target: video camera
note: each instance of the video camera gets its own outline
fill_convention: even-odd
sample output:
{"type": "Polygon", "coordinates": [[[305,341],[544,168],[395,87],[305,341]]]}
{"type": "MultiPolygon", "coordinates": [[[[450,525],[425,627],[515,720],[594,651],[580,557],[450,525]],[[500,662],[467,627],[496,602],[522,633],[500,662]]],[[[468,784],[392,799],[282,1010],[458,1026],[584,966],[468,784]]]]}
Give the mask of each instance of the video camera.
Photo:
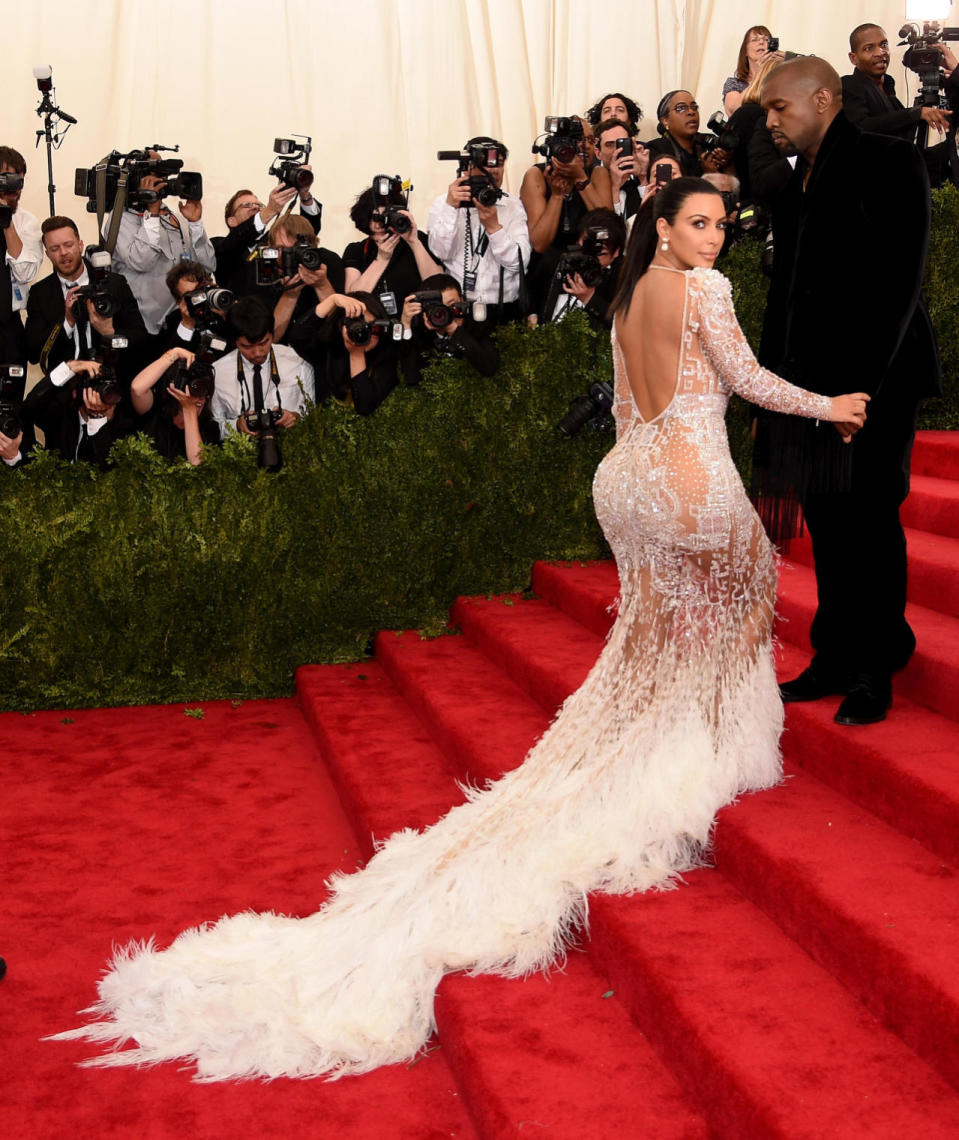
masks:
{"type": "Polygon", "coordinates": [[[155,144],[151,147],[124,153],[113,151],[92,168],[77,168],[75,174],[75,195],[88,198],[86,208],[89,213],[103,212],[113,209],[122,184],[121,208],[128,207],[139,210],[168,196],[174,195],[185,200],[198,201],[202,199],[203,189],[202,174],[195,172],[182,170],[183,160],[154,158],[150,154],[162,151],[178,152],[180,146],[168,147],[155,144]],[[161,179],[161,185],[154,189],[142,189],[142,180],[147,177],[161,179]]]}
{"type": "Polygon", "coordinates": [[[24,184],[24,180],[23,176],[12,171],[0,173],[0,194],[12,194],[22,189],[24,184]]]}
{"type": "Polygon", "coordinates": [[[933,45],[940,42],[959,40],[959,27],[941,27],[937,21],[924,21],[921,27],[918,23],[908,22],[900,28],[898,34],[901,38],[898,46],[909,46],[903,57],[903,65],[914,71],[920,77],[921,89],[916,101],[920,105],[934,106],[939,105],[946,106],[946,100],[940,96],[943,83],[941,69],[942,55],[933,45]]]}
{"type": "Polygon", "coordinates": [[[172,381],[175,387],[195,398],[211,399],[215,390],[215,380],[214,363],[226,351],[227,345],[225,340],[220,337],[211,329],[205,329],[199,334],[198,345],[193,362],[188,368],[182,360],[178,360],[176,366],[176,378],[172,381]]]}
{"type": "Polygon", "coordinates": [[[16,438],[21,432],[23,427],[20,415],[21,402],[19,397],[24,385],[25,369],[18,365],[0,365],[0,433],[11,439],[16,438]]]}
{"type": "Polygon", "coordinates": [[[712,134],[703,136],[703,149],[707,153],[720,148],[730,154],[739,146],[741,140],[738,133],[728,129],[728,121],[722,111],[715,111],[707,121],[706,126],[712,134]]]}
{"type": "Polygon", "coordinates": [[[312,186],[314,179],[313,172],[304,168],[309,162],[312,146],[311,136],[294,135],[290,138],[275,138],[273,146],[275,157],[268,171],[269,175],[276,178],[287,187],[304,190],[312,186]],[[295,142],[302,138],[305,142],[295,142]]]}
{"type": "Polygon", "coordinates": [[[469,303],[461,301],[449,305],[443,302],[441,290],[425,290],[413,294],[412,299],[421,305],[423,319],[426,325],[434,331],[443,331],[454,319],[462,319],[472,315],[474,320],[480,322],[485,321],[487,315],[485,302],[479,301],[469,303]]]}
{"type": "Polygon", "coordinates": [[[410,232],[411,222],[403,212],[407,207],[412,185],[405,186],[399,175],[392,177],[385,175],[376,175],[372,182],[372,188],[374,207],[372,218],[379,221],[387,232],[401,235],[410,232]],[[402,198],[402,205],[396,202],[397,197],[402,198]]]}
{"type": "Polygon", "coordinates": [[[283,248],[265,247],[260,250],[255,260],[255,279],[257,286],[275,285],[296,274],[300,267],[313,271],[319,270],[325,262],[324,252],[301,238],[293,247],[283,248]]]}
{"type": "Polygon", "coordinates": [[[78,303],[74,307],[74,312],[81,320],[86,318],[86,309],[80,302],[87,300],[91,302],[95,313],[99,316],[107,318],[114,316],[119,307],[119,302],[107,286],[111,272],[112,258],[108,251],[89,247],[84,256],[88,269],[89,284],[78,289],[75,296],[78,303]]]}
{"type": "Polygon", "coordinates": [[[580,144],[585,136],[582,122],[572,117],[546,116],[544,130],[547,139],[542,143],[534,142],[531,153],[545,156],[549,162],[554,160],[566,164],[572,163],[579,153],[580,144]]]}
{"type": "Polygon", "coordinates": [[[506,156],[504,150],[497,144],[492,142],[488,145],[476,144],[466,147],[459,151],[437,151],[437,159],[441,161],[458,161],[457,177],[461,177],[467,174],[471,168],[477,168],[485,173],[471,176],[468,181],[472,199],[459,205],[467,208],[475,202],[485,207],[494,206],[503,196],[503,191],[496,186],[488,173],[488,169],[502,166],[505,162],[506,156]]]}

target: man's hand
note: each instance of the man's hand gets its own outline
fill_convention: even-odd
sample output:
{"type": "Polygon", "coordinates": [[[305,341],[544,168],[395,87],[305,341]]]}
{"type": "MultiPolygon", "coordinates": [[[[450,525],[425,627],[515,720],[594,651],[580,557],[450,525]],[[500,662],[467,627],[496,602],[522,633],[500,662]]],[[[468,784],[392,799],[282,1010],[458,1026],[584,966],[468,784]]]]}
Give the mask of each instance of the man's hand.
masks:
{"type": "Polygon", "coordinates": [[[202,215],[202,202],[199,200],[188,200],[179,202],[179,210],[182,215],[188,222],[193,223],[200,222],[202,215]]]}
{"type": "Polygon", "coordinates": [[[103,418],[112,419],[116,409],[116,404],[109,405],[102,402],[94,389],[88,388],[83,388],[83,403],[88,414],[88,418],[103,418]]]}
{"type": "Polygon", "coordinates": [[[17,457],[19,453],[23,438],[22,430],[18,435],[12,438],[0,433],[0,458],[12,463],[17,457]]]}
{"type": "Polygon", "coordinates": [[[279,409],[275,407],[274,412],[276,425],[285,429],[291,428],[297,422],[299,418],[298,414],[288,410],[283,410],[282,415],[276,416],[279,409]]]}
{"type": "Polygon", "coordinates": [[[76,322],[74,308],[80,286],[74,286],[68,290],[65,299],[65,322],[72,328],[76,322]]]}
{"type": "Polygon", "coordinates": [[[399,212],[410,221],[410,229],[405,233],[399,236],[410,245],[418,244],[419,240],[419,234],[417,225],[415,219],[409,210],[403,210],[399,212]]]}
{"type": "Polygon", "coordinates": [[[112,316],[107,317],[99,315],[96,310],[92,301],[88,299],[86,303],[89,321],[93,329],[102,337],[113,337],[115,334],[114,322],[112,316]]]}
{"type": "Polygon", "coordinates": [[[471,200],[471,192],[468,184],[469,176],[464,174],[449,184],[446,200],[447,204],[453,207],[457,207],[463,204],[468,205],[471,200]]]}
{"type": "Polygon", "coordinates": [[[72,360],[66,362],[69,368],[74,374],[85,373],[95,377],[100,372],[100,363],[96,361],[80,360],[72,360]]]}
{"type": "Polygon", "coordinates": [[[255,438],[258,433],[250,429],[247,425],[245,416],[240,415],[237,420],[236,425],[237,431],[248,436],[255,438]]]}
{"type": "Polygon", "coordinates": [[[727,151],[719,147],[717,147],[703,156],[701,160],[701,165],[706,172],[722,173],[730,161],[730,156],[727,151]]]}
{"type": "Polygon", "coordinates": [[[280,181],[270,192],[267,203],[260,211],[261,220],[265,223],[280,214],[298,193],[295,187],[289,187],[280,181]]]}
{"type": "Polygon", "coordinates": [[[318,291],[324,287],[329,285],[327,267],[324,263],[316,270],[310,270],[300,265],[298,272],[300,278],[305,285],[311,286],[318,291]]]}
{"type": "Polygon", "coordinates": [[[937,107],[927,106],[921,107],[921,118],[927,125],[932,127],[941,134],[945,134],[949,131],[951,111],[943,111],[937,107]]]}
{"type": "Polygon", "coordinates": [[[496,205],[484,206],[478,203],[474,203],[480,222],[488,234],[492,234],[499,231],[502,227],[499,219],[496,205]]]}
{"type": "Polygon", "coordinates": [[[407,329],[411,328],[412,321],[414,317],[422,313],[422,305],[419,301],[415,300],[415,294],[411,294],[405,300],[401,315],[401,323],[407,329]]]}
{"type": "Polygon", "coordinates": [[[590,287],[585,284],[580,274],[576,273],[565,277],[563,286],[564,292],[576,298],[585,307],[591,300],[595,293],[595,287],[590,287]]]}
{"type": "MultiPolygon", "coordinates": [[[[140,189],[150,191],[162,191],[166,186],[166,179],[158,177],[154,175],[145,175],[140,180],[140,189]]],[[[158,197],[156,201],[147,204],[147,212],[151,215],[155,217],[159,216],[162,208],[162,197],[158,197]]]]}

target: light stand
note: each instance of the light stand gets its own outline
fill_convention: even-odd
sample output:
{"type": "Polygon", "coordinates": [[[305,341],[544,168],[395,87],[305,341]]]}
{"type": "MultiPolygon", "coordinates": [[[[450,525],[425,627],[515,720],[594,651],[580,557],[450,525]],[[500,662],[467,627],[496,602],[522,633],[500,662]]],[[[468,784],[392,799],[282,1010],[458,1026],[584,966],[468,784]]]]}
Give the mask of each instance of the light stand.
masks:
{"type": "Polygon", "coordinates": [[[42,97],[36,113],[43,117],[44,125],[43,129],[37,131],[37,147],[42,137],[45,141],[47,159],[49,204],[51,216],[55,215],[55,195],[56,187],[53,180],[53,171],[52,150],[59,147],[70,125],[76,124],[77,119],[59,110],[55,104],[55,92],[52,79],[52,68],[48,65],[41,65],[32,70],[42,97]]]}

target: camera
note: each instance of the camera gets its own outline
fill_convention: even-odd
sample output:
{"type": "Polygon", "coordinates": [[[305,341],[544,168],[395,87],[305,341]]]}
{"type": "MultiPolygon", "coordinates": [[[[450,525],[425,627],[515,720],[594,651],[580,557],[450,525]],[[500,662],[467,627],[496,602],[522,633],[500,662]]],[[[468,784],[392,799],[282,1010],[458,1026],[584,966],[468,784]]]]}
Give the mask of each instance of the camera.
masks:
{"type": "Polygon", "coordinates": [[[921,28],[918,23],[906,23],[899,30],[900,42],[897,46],[909,46],[903,57],[903,65],[919,75],[921,82],[921,91],[916,101],[927,106],[939,105],[946,109],[947,105],[941,91],[943,85],[941,71],[942,55],[933,45],[940,42],[959,40],[959,27],[942,27],[935,21],[924,21],[921,28]]]}
{"type": "Polygon", "coordinates": [[[110,254],[105,250],[92,249],[87,251],[85,258],[88,268],[89,284],[78,289],[76,293],[77,303],[74,307],[74,312],[82,321],[86,316],[86,309],[80,302],[87,300],[91,302],[95,313],[99,316],[108,318],[114,316],[119,307],[119,302],[109,290],[108,285],[112,262],[110,254]]]}
{"type": "Polygon", "coordinates": [[[202,333],[208,330],[219,330],[223,314],[230,308],[236,299],[233,292],[221,287],[201,285],[194,290],[184,295],[185,302],[196,327],[202,333]]]}
{"type": "Polygon", "coordinates": [[[579,148],[584,136],[583,125],[579,120],[569,117],[546,116],[544,129],[547,136],[543,144],[533,143],[532,153],[544,155],[549,162],[553,160],[566,164],[572,163],[579,153],[579,148]]]}
{"type": "Polygon", "coordinates": [[[119,405],[123,395],[123,387],[116,372],[121,350],[128,348],[128,339],[122,336],[115,336],[96,350],[95,358],[100,364],[100,369],[97,375],[93,376],[86,372],[79,372],[74,375],[73,380],[75,400],[82,403],[82,390],[87,389],[93,390],[104,405],[119,405]]]}
{"type": "Polygon", "coordinates": [[[202,175],[198,172],[182,171],[182,160],[150,157],[150,152],[178,150],[178,146],[170,148],[155,143],[153,147],[122,153],[114,150],[92,169],[78,168],[75,172],[75,195],[88,198],[86,206],[88,212],[94,213],[113,209],[120,192],[120,208],[141,209],[168,196],[174,195],[185,200],[201,200],[203,193],[202,175]],[[142,182],[147,176],[162,180],[160,188],[143,190],[142,182]],[[121,193],[121,181],[125,178],[125,184],[121,193]]]}
{"type": "Polygon", "coordinates": [[[19,435],[22,430],[19,395],[23,388],[25,373],[24,367],[17,365],[0,365],[0,433],[12,439],[19,435]]]}
{"type": "Polygon", "coordinates": [[[12,194],[22,189],[24,184],[24,180],[23,176],[11,171],[0,173],[0,194],[12,194]]]}
{"type": "Polygon", "coordinates": [[[494,206],[503,196],[503,191],[496,187],[488,173],[488,169],[502,166],[505,161],[505,152],[498,144],[492,143],[488,145],[473,145],[460,151],[437,151],[437,158],[441,161],[457,161],[458,165],[457,176],[461,177],[469,172],[470,168],[477,168],[485,173],[469,177],[468,183],[471,193],[471,201],[459,203],[461,207],[469,208],[474,202],[485,207],[494,206]]]}
{"type": "Polygon", "coordinates": [[[346,318],[343,322],[343,326],[352,344],[358,347],[365,347],[371,343],[374,333],[387,333],[395,336],[393,328],[402,328],[390,320],[378,319],[368,322],[363,316],[351,318],[346,318]]]}
{"type": "Polygon", "coordinates": [[[386,231],[395,234],[405,234],[411,231],[411,221],[404,213],[412,186],[405,187],[399,175],[392,177],[385,175],[377,175],[372,182],[372,190],[374,201],[374,209],[371,217],[380,222],[386,231]],[[398,197],[403,204],[397,203],[398,197]]]}
{"type": "Polygon", "coordinates": [[[575,397],[571,402],[569,410],[558,425],[558,431],[569,438],[576,434],[588,424],[595,430],[603,431],[609,430],[612,425],[611,411],[613,404],[613,387],[609,381],[600,381],[591,385],[588,393],[575,397]]]}
{"type": "Polygon", "coordinates": [[[282,413],[271,409],[264,409],[258,412],[250,410],[243,415],[247,428],[257,439],[257,462],[259,467],[271,471],[278,471],[282,466],[282,459],[276,434],[276,425],[282,413]]]}
{"type": "Polygon", "coordinates": [[[292,138],[275,138],[273,146],[275,157],[268,171],[269,175],[274,177],[285,186],[299,190],[305,190],[312,186],[315,177],[311,171],[303,168],[308,163],[312,147],[312,140],[310,136],[294,134],[292,138]],[[296,142],[301,138],[306,142],[296,142]]]}
{"type": "Polygon", "coordinates": [[[265,247],[260,250],[255,262],[255,278],[257,286],[266,286],[280,283],[283,279],[294,276],[300,267],[312,271],[318,270],[324,263],[324,254],[320,249],[309,244],[306,240],[301,238],[294,246],[286,248],[265,247]]]}
{"type": "Polygon", "coordinates": [[[442,331],[455,319],[460,319],[467,315],[468,307],[465,303],[459,302],[449,305],[443,303],[442,294],[439,290],[426,290],[413,294],[413,299],[422,306],[422,316],[425,323],[435,331],[442,331]]]}
{"type": "Polygon", "coordinates": [[[703,149],[708,153],[716,149],[721,149],[729,153],[733,152],[740,144],[740,138],[737,132],[728,129],[728,123],[722,111],[716,111],[707,121],[706,125],[712,135],[703,137],[703,149]]]}
{"type": "Polygon", "coordinates": [[[213,364],[227,349],[226,341],[209,328],[200,333],[193,363],[187,368],[181,359],[176,362],[176,375],[172,383],[182,391],[187,391],[191,397],[211,399],[215,390],[215,376],[213,364]]]}

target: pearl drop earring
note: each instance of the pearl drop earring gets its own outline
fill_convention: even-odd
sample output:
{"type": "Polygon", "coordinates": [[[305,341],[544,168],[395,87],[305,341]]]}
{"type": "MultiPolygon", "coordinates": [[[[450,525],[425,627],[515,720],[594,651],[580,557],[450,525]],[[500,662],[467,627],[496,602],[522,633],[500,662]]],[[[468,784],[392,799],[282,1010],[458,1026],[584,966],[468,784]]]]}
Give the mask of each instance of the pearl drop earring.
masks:
{"type": "Polygon", "coordinates": [[[669,248],[669,242],[667,238],[664,238],[662,242],[661,247],[662,251],[666,252],[669,248]]]}

